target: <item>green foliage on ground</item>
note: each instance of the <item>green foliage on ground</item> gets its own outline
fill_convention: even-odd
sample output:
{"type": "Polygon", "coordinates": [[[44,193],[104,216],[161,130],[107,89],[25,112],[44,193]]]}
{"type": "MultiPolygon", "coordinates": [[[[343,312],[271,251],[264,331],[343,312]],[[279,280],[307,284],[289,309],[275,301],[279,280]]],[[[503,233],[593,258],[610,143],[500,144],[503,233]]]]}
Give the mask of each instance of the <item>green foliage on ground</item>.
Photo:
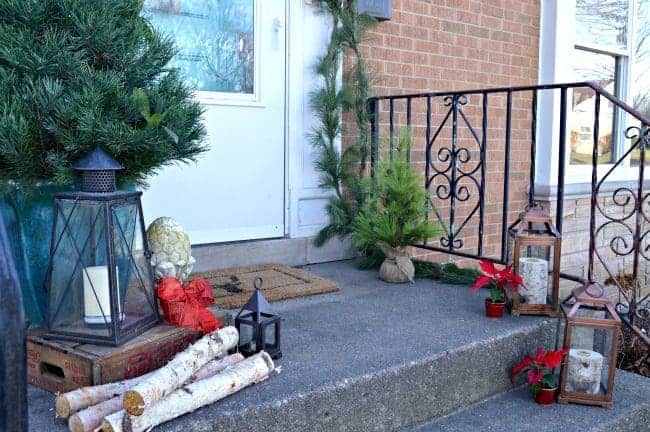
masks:
{"type": "Polygon", "coordinates": [[[447,284],[471,286],[481,273],[477,268],[462,268],[453,263],[438,263],[415,260],[413,261],[416,277],[421,278],[433,279],[441,282],[447,284]]]}
{"type": "Polygon", "coordinates": [[[155,30],[141,15],[142,0],[21,0],[0,0],[0,183],[8,182],[29,187],[38,182],[51,180],[58,185],[71,185],[76,179],[70,165],[98,145],[111,154],[125,167],[121,177],[128,181],[142,182],[163,166],[179,161],[189,162],[206,149],[201,143],[205,133],[200,120],[202,110],[176,72],[166,66],[176,52],[172,41],[155,30]]]}
{"type": "Polygon", "coordinates": [[[366,14],[357,13],[356,1],[322,0],[318,2],[321,12],[330,16],[332,28],[329,42],[326,52],[318,61],[315,70],[321,81],[321,86],[310,95],[311,106],[318,119],[318,125],[311,131],[309,139],[319,155],[315,165],[321,176],[320,187],[333,192],[326,209],[330,219],[329,224],[320,231],[315,239],[315,244],[320,247],[329,239],[337,236],[343,238],[351,233],[353,221],[365,198],[362,181],[366,173],[366,167],[369,151],[368,115],[366,105],[371,85],[371,78],[367,71],[359,49],[365,31],[374,24],[375,20],[366,14]],[[344,149],[340,151],[340,142],[344,131],[342,123],[343,114],[350,112],[356,125],[355,140],[344,149]],[[352,52],[354,60],[352,66],[341,74],[342,57],[345,52],[352,52]],[[343,76],[342,84],[339,80],[343,76]]]}

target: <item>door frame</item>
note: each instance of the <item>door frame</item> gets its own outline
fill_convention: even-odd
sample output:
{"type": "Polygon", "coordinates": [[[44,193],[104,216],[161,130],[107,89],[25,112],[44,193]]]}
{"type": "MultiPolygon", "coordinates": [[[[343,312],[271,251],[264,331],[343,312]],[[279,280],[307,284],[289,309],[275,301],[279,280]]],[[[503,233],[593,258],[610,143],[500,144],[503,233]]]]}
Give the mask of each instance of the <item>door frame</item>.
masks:
{"type": "Polygon", "coordinates": [[[317,7],[311,0],[286,0],[286,76],[285,90],[286,94],[285,107],[285,174],[286,178],[285,197],[285,237],[307,237],[315,235],[328,220],[325,208],[332,192],[321,189],[314,181],[314,176],[319,177],[314,168],[311,156],[311,144],[306,136],[317,120],[309,107],[309,95],[312,90],[309,86],[313,86],[313,69],[316,58],[326,49],[326,44],[329,39],[329,18],[317,12],[317,7]],[[314,44],[305,43],[307,32],[318,37],[318,43],[314,44]]]}

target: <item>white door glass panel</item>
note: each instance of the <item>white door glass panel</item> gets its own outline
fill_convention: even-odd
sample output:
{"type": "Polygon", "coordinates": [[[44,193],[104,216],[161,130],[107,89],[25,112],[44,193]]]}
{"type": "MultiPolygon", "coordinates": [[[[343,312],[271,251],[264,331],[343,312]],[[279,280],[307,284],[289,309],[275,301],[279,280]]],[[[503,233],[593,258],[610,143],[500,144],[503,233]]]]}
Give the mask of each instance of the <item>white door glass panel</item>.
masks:
{"type": "Polygon", "coordinates": [[[255,85],[254,24],[254,0],[145,0],[143,13],[155,27],[174,39],[178,52],[169,66],[178,68],[185,80],[192,89],[200,91],[253,94],[255,85]]]}
{"type": "MultiPolygon", "coordinates": [[[[199,101],[204,102],[205,113],[203,119],[208,135],[210,150],[199,157],[196,163],[165,168],[160,174],[150,180],[150,187],[143,196],[144,213],[148,223],[159,216],[169,216],[178,220],[189,233],[192,243],[197,244],[279,237],[284,236],[285,146],[285,64],[286,58],[284,21],[286,0],[258,0],[248,3],[242,0],[205,0],[197,3],[209,3],[215,6],[253,4],[253,45],[248,50],[253,53],[256,82],[254,90],[256,97],[255,101],[244,100],[234,103],[226,95],[245,96],[240,93],[228,93],[222,88],[217,92],[197,91],[199,101]]],[[[177,0],[178,4],[185,4],[187,0],[177,0]]]]}
{"type": "Polygon", "coordinates": [[[628,45],[629,0],[576,0],[576,32],[577,39],[576,44],[602,48],[608,47],[608,48],[625,50],[628,45]]]}

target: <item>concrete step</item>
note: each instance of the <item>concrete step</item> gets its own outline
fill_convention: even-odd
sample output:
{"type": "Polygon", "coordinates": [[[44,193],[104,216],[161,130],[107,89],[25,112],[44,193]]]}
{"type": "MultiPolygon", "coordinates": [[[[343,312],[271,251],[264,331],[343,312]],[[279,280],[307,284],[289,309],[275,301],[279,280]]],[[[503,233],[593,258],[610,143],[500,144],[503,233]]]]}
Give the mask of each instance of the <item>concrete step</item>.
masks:
{"type": "MultiPolygon", "coordinates": [[[[468,287],[439,285],[431,281],[418,281],[413,284],[397,285],[380,282],[375,271],[358,271],[349,261],[310,266],[308,270],[337,281],[343,289],[338,293],[274,303],[274,308],[283,318],[283,358],[277,362],[283,372],[269,380],[226,399],[158,427],[154,431],[386,431],[401,430],[450,413],[511,388],[507,372],[519,358],[539,346],[550,347],[556,342],[556,320],[531,317],[506,317],[500,320],[485,318],[482,296],[471,293],[468,287]]],[[[51,420],[52,395],[31,387],[29,396],[31,431],[64,431],[65,423],[51,420]]]]}
{"type": "Polygon", "coordinates": [[[535,403],[527,389],[521,388],[492,397],[450,415],[412,429],[411,432],[461,432],[474,431],[493,432],[509,430],[521,432],[554,432],[558,431],[571,432],[650,432],[650,379],[618,370],[615,384],[614,406],[611,410],[603,408],[569,404],[565,405],[556,404],[543,407],[535,403]]]}

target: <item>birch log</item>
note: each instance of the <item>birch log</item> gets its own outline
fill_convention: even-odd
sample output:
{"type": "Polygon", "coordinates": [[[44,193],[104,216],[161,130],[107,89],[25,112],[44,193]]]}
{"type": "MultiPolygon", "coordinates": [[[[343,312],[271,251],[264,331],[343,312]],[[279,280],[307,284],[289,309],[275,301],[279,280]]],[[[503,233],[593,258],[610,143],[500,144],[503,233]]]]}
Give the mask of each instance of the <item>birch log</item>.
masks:
{"type": "Polygon", "coordinates": [[[569,354],[568,368],[567,391],[581,392],[592,394],[598,394],[600,390],[601,377],[602,373],[604,358],[600,353],[594,351],[581,349],[570,349],[569,354]]]}
{"type": "MultiPolygon", "coordinates": [[[[71,416],[68,422],[69,429],[73,432],[88,432],[96,430],[101,424],[105,417],[123,409],[122,395],[120,394],[108,400],[82,410],[71,416]]],[[[190,378],[190,382],[198,381],[217,374],[229,367],[244,360],[243,354],[236,353],[219,360],[213,360],[206,364],[196,373],[190,378]]]]}
{"type": "Polygon", "coordinates": [[[238,342],[239,336],[235,327],[229,326],[208,334],[182,352],[176,355],[168,364],[153,372],[147,380],[139,383],[124,393],[123,400],[124,409],[131,415],[141,415],[150,404],[163,398],[184,384],[202,367],[216,357],[226,354],[228,350],[235,347],[238,342]]]}
{"type": "Polygon", "coordinates": [[[83,409],[100,403],[108,400],[118,395],[120,395],[140,382],[146,380],[152,373],[148,373],[139,377],[134,378],[117,382],[94,386],[83,387],[69,392],[57,395],[55,402],[55,410],[57,418],[67,418],[71,415],[83,409]]]}
{"type": "Polygon", "coordinates": [[[525,299],[528,304],[546,304],[547,300],[548,282],[548,261],[539,258],[531,257],[523,257],[519,259],[519,266],[518,271],[523,280],[525,288],[519,291],[520,295],[525,299]]]}
{"type": "Polygon", "coordinates": [[[142,415],[136,416],[125,415],[123,421],[123,431],[128,432],[142,432],[147,431],[156,426],[207,405],[215,402],[235,393],[248,386],[262,381],[268,378],[275,368],[270,356],[265,352],[261,352],[229,368],[217,375],[185,386],[175,391],[163,399],[149,405],[142,415]]]}

